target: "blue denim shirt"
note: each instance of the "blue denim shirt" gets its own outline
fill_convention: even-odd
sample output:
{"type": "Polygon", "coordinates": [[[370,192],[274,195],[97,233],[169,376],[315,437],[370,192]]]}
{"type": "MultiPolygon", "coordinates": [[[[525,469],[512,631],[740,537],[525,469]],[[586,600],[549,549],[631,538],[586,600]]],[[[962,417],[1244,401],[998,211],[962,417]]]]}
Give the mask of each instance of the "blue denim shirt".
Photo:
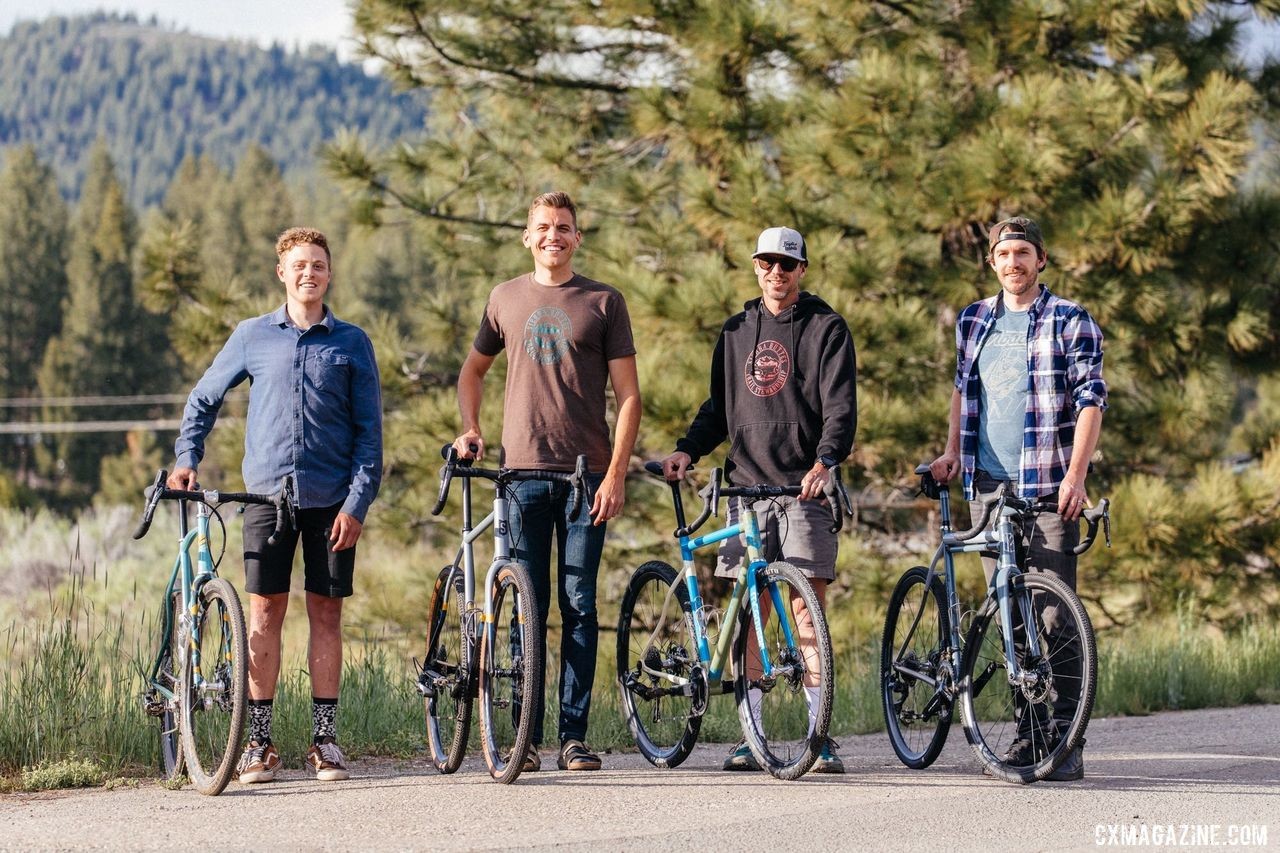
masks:
{"type": "Polygon", "coordinates": [[[275,493],[283,476],[293,476],[300,508],[328,507],[342,502],[342,510],[363,522],[378,491],[382,472],[382,416],[379,376],[370,339],[359,327],[336,319],[326,306],[324,320],[305,331],[290,323],[284,305],[277,311],[241,322],[189,396],[175,447],[178,467],[197,468],[204,454],[204,441],[213,426],[226,393],[247,379],[251,381],[242,472],[248,491],[275,493]]]}

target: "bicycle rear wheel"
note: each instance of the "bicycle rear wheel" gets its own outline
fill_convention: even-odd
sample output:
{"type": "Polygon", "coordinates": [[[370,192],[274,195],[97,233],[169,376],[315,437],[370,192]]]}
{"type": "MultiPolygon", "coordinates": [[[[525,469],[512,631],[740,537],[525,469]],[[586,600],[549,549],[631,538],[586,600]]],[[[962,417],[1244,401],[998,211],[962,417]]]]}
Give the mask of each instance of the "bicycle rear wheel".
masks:
{"type": "Polygon", "coordinates": [[[924,769],[935,761],[946,742],[952,717],[952,699],[945,693],[946,647],[950,631],[943,584],[936,575],[927,587],[928,569],[917,566],[906,572],[896,585],[889,603],[882,641],[880,671],[882,703],[891,745],[902,763],[913,769],[924,769]]]}
{"type": "Polygon", "coordinates": [[[633,573],[621,603],[617,642],[617,672],[625,721],[642,755],[657,767],[676,768],[688,757],[697,739],[707,699],[705,676],[699,668],[688,590],[683,584],[676,585],[677,571],[662,561],[648,561],[633,573]]]}
{"type": "Polygon", "coordinates": [[[428,614],[427,652],[417,680],[425,693],[424,704],[428,744],[433,765],[442,773],[454,773],[460,765],[466,750],[471,724],[473,682],[468,638],[463,620],[465,604],[463,572],[453,566],[446,566],[436,579],[428,614]]]}
{"type": "Polygon", "coordinates": [[[1075,593],[1057,576],[1039,572],[1017,575],[1012,585],[1014,642],[1019,664],[1029,675],[1024,684],[1010,685],[998,608],[994,600],[989,598],[969,629],[966,643],[960,701],[966,736],[992,775],[1009,782],[1026,783],[1044,779],[1067,760],[1073,749],[1080,745],[1091,713],[1096,687],[1096,646],[1089,617],[1075,593]],[[1028,653],[1027,631],[1020,613],[1019,601],[1028,598],[1041,653],[1035,660],[1028,653]]]}
{"type": "MultiPolygon", "coordinates": [[[[184,773],[185,769],[180,736],[179,690],[181,649],[179,630],[181,610],[181,594],[176,592],[167,599],[169,630],[161,650],[156,673],[156,680],[168,690],[174,698],[169,700],[162,694],[153,694],[154,701],[162,703],[163,707],[159,715],[160,769],[165,779],[174,780],[184,773]]],[[[161,613],[162,623],[166,616],[161,613]]]]}
{"type": "Polygon", "coordinates": [[[239,754],[246,710],[247,646],[245,623],[240,601],[233,587],[225,579],[213,578],[202,585],[194,621],[192,641],[184,657],[180,697],[181,736],[188,773],[194,787],[202,794],[215,795],[223,790],[232,776],[239,754]],[[194,666],[197,652],[199,659],[198,669],[194,666]]]}
{"type": "Polygon", "coordinates": [[[758,636],[747,593],[742,603],[733,647],[734,693],[745,738],[758,762],[776,778],[792,781],[807,772],[819,754],[827,734],[833,701],[833,659],[827,624],[816,594],[805,576],[789,562],[774,562],[759,571],[756,590],[762,607],[769,607],[762,618],[763,632],[758,636]],[[812,648],[801,647],[800,632],[813,634],[812,648]],[[785,618],[796,630],[789,642],[782,626],[785,618]],[[762,649],[766,650],[772,670],[764,675],[762,649]]]}
{"type": "Polygon", "coordinates": [[[525,755],[532,741],[535,701],[542,696],[543,662],[540,644],[543,630],[533,585],[526,568],[520,563],[512,562],[504,565],[497,571],[493,587],[490,591],[494,620],[482,633],[480,656],[480,701],[484,756],[493,779],[505,784],[513,782],[519,776],[525,755]]]}

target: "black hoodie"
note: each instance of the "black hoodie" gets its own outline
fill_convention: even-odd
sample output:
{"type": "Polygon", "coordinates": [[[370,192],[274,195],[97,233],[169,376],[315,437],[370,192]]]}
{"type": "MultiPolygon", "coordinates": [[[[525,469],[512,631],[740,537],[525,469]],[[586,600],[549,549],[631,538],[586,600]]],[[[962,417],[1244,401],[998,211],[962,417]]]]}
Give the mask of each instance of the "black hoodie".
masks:
{"type": "Polygon", "coordinates": [[[733,438],[725,466],[726,477],[735,485],[797,485],[821,455],[842,462],[852,450],[857,420],[855,351],[845,320],[819,297],[802,291],[797,302],[774,317],[757,297],[724,324],[713,357],[709,399],[701,406],[687,433],[675,446],[696,461],[715,449],[727,437],[733,438]]]}

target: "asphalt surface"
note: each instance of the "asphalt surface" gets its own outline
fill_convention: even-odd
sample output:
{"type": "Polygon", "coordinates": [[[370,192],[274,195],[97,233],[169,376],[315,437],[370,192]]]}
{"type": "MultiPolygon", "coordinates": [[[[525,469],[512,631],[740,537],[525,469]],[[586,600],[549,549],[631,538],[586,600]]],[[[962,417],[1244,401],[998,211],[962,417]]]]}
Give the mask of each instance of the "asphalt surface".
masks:
{"type": "Polygon", "coordinates": [[[319,784],[299,770],[287,770],[272,784],[230,787],[215,799],[146,782],[139,787],[0,795],[0,850],[57,849],[143,850],[205,847],[215,850],[460,850],[517,849],[682,851],[689,850],[1061,850],[1235,846],[1280,849],[1280,704],[1095,720],[1090,724],[1084,781],[1017,786],[987,779],[957,726],[936,765],[920,772],[899,765],[883,734],[842,738],[840,752],[850,772],[843,776],[810,776],[788,784],[762,774],[720,772],[725,745],[700,746],[681,769],[658,771],[634,753],[606,755],[603,771],[570,773],[551,769],[524,775],[511,787],[492,783],[478,758],[470,758],[459,773],[442,777],[423,762],[354,760],[352,780],[319,784]]]}

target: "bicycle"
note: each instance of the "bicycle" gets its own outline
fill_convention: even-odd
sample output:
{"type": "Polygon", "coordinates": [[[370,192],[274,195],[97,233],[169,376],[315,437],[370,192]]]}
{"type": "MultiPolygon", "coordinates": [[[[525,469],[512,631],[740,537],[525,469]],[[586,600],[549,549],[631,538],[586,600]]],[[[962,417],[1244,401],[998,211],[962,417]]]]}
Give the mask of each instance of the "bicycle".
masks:
{"type": "Polygon", "coordinates": [[[225,526],[216,508],[227,502],[270,505],[277,507],[276,529],[270,542],[292,525],[295,507],[291,482],[286,476],[277,495],[194,490],[176,490],[165,487],[167,472],[161,469],[148,491],[143,516],[132,538],[141,540],[147,533],[160,500],[177,500],[180,542],[163,600],[159,649],[146,679],[143,703],[145,712],[160,719],[161,769],[166,779],[174,780],[186,773],[196,790],[205,795],[219,795],[230,781],[238,759],[246,712],[247,638],[242,605],[233,584],[217,575],[217,568],[225,551],[225,526]],[[209,543],[211,518],[217,518],[224,534],[223,551],[214,561],[209,543]],[[189,530],[187,502],[197,503],[197,528],[189,530]],[[193,542],[197,548],[194,566],[191,554],[193,542]]]}
{"type": "MultiPolygon", "coordinates": [[[[1054,574],[1026,571],[1020,527],[1037,512],[1057,512],[1056,504],[1031,502],[1008,494],[1002,488],[984,504],[981,518],[968,531],[951,531],[950,495],[923,464],[916,468],[924,495],[939,502],[941,541],[928,568],[916,565],[900,578],[891,596],[882,640],[880,672],[884,713],[893,750],[906,766],[919,770],[932,764],[945,744],[957,698],[966,738],[992,776],[1009,782],[1026,783],[1043,780],[1060,767],[1083,741],[1096,690],[1096,643],[1087,612],[1075,592],[1054,574]],[[982,552],[991,557],[993,549],[998,560],[984,599],[976,610],[962,613],[956,590],[954,554],[982,552]],[[971,616],[971,622],[962,643],[961,623],[971,616]],[[993,513],[998,519],[994,530],[985,530],[993,513]]],[[[1093,546],[1100,522],[1110,548],[1109,499],[1082,513],[1089,530],[1073,551],[1078,556],[1093,546]]]]}
{"type": "Polygon", "coordinates": [[[452,479],[461,477],[463,490],[461,544],[453,561],[438,573],[429,607],[425,657],[420,665],[415,658],[416,687],[424,698],[428,742],[432,763],[440,773],[454,773],[461,764],[469,740],[473,700],[480,699],[483,752],[490,775],[501,784],[517,780],[533,736],[534,705],[524,697],[541,696],[544,673],[543,656],[539,642],[524,643],[524,637],[541,638],[544,630],[529,569],[514,558],[509,533],[510,485],[525,480],[565,481],[573,487],[571,518],[578,517],[586,490],[586,456],[579,456],[575,472],[481,468],[458,458],[454,447],[445,445],[438,497],[431,515],[438,515],[446,504],[452,479]],[[492,527],[495,554],[485,576],[483,601],[477,601],[473,543],[492,527]],[[471,499],[471,479],[487,479],[496,485],[492,511],[473,526],[471,499]]]}
{"type": "MultiPolygon", "coordinates": [[[[721,487],[722,472],[718,467],[701,493],[704,503],[700,516],[687,525],[678,481],[670,481],[682,566],[679,572],[663,561],[647,561],[633,573],[622,601],[617,640],[617,673],[625,719],[641,753],[656,767],[677,768],[692,752],[711,693],[733,692],[745,740],[759,764],[776,778],[794,781],[810,769],[825,742],[833,701],[833,655],[826,621],[815,591],[800,570],[784,560],[766,564],[761,555],[761,532],[751,500],[800,495],[800,486],[721,487]],[[723,612],[703,604],[693,560],[693,551],[744,534],[748,564],[740,569],[723,612]],[[719,507],[720,497],[742,498],[739,522],[693,539],[693,535],[719,507]],[[813,630],[813,648],[801,649],[796,602],[802,602],[813,630]],[[679,613],[670,612],[673,597],[679,604],[679,613]],[[812,703],[807,688],[817,688],[812,703]],[[732,655],[732,675],[725,676],[732,655]]],[[[848,501],[836,468],[826,490],[833,517],[832,533],[840,531],[848,501]]],[[[660,462],[646,462],[646,471],[663,478],[660,462]]]]}

